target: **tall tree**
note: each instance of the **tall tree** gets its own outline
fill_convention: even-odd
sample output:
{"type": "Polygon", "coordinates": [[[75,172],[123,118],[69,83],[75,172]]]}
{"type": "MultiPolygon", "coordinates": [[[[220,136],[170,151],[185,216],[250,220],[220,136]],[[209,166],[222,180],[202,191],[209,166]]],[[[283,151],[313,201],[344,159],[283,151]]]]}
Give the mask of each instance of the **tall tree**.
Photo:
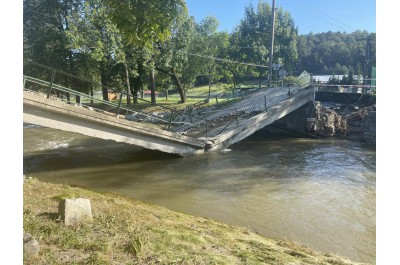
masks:
{"type": "Polygon", "coordinates": [[[80,5],[80,1],[76,0],[24,0],[23,5],[23,51],[24,59],[28,59],[42,64],[60,69],[69,70],[71,59],[71,52],[68,47],[68,40],[66,35],[69,25],[69,14],[80,5]]]}
{"type": "Polygon", "coordinates": [[[99,72],[102,86],[103,99],[108,101],[108,93],[107,88],[112,85],[112,81],[113,69],[117,64],[125,61],[125,54],[123,50],[122,39],[120,32],[108,17],[106,7],[101,0],[85,0],[80,8],[71,14],[70,19],[70,26],[67,32],[70,48],[76,53],[85,55],[96,64],[99,72]]]}
{"type": "MultiPolygon", "coordinates": [[[[256,9],[251,5],[245,8],[245,16],[233,33],[237,39],[236,44],[239,48],[236,57],[241,59],[248,63],[253,63],[267,66],[269,62],[271,35],[271,26],[272,9],[269,4],[260,0],[256,9]]],[[[274,55],[274,63],[282,64],[290,74],[293,70],[298,57],[297,50],[297,29],[291,15],[281,8],[277,10],[275,28],[274,55]]],[[[261,78],[267,75],[267,68],[257,67],[248,67],[250,76],[261,78]]]]}
{"type": "Polygon", "coordinates": [[[209,90],[209,98],[211,95],[211,87],[213,82],[217,81],[222,77],[220,68],[222,65],[214,59],[219,57],[221,51],[227,48],[229,44],[229,35],[225,32],[218,32],[217,29],[219,24],[218,20],[214,17],[207,17],[201,21],[196,27],[197,34],[196,37],[197,40],[196,45],[197,54],[204,57],[199,57],[198,62],[201,66],[202,70],[202,74],[206,76],[208,80],[209,90]]]}
{"type": "Polygon", "coordinates": [[[170,76],[174,80],[181,98],[180,103],[186,103],[185,84],[181,82],[183,76],[185,76],[184,80],[186,83],[189,79],[189,73],[185,73],[185,69],[188,65],[189,57],[188,53],[191,45],[194,40],[194,30],[195,24],[194,19],[189,17],[186,12],[177,18],[172,26],[172,33],[169,39],[163,42],[160,42],[156,45],[157,49],[157,59],[156,61],[157,65],[156,69],[161,72],[170,76]]]}
{"type": "MultiPolygon", "coordinates": [[[[146,45],[150,49],[155,43],[165,41],[171,36],[171,27],[181,12],[187,12],[187,9],[185,0],[105,0],[104,2],[107,6],[109,11],[108,15],[129,42],[138,46],[143,49],[146,45]]],[[[152,59],[149,63],[150,69],[151,88],[152,98],[152,103],[155,103],[154,67],[154,62],[152,59]]]]}

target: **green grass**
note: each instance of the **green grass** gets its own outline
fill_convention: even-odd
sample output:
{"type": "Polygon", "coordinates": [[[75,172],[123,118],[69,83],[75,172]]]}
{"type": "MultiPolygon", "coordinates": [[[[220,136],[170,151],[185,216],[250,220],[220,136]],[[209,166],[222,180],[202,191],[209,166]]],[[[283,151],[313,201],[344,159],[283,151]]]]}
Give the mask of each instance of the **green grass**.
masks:
{"type": "Polygon", "coordinates": [[[165,208],[140,202],[120,195],[96,193],[76,187],[41,182],[32,177],[24,183],[24,205],[23,224],[25,232],[29,232],[39,242],[41,249],[37,256],[24,261],[24,264],[204,264],[341,264],[355,264],[346,259],[332,255],[322,254],[291,242],[266,238],[254,233],[247,228],[235,227],[204,218],[192,216],[172,211],[165,208]],[[91,200],[94,221],[77,227],[65,227],[58,217],[58,203],[55,199],[59,199],[71,194],[86,198],[91,200]]]}
{"type": "MultiPolygon", "coordinates": [[[[159,111],[168,111],[172,109],[177,110],[182,110],[189,106],[200,107],[198,106],[205,107],[215,105],[225,105],[234,99],[224,99],[212,97],[208,103],[204,103],[204,101],[208,96],[209,89],[208,85],[204,85],[189,89],[186,93],[187,97],[184,104],[179,103],[181,99],[179,94],[172,94],[168,95],[168,98],[159,96],[156,99],[156,105],[151,104],[151,97],[146,97],[142,99],[138,99],[138,103],[133,104],[133,100],[131,97],[131,104],[127,106],[127,100],[124,96],[121,101],[122,106],[133,110],[150,112],[159,111]]],[[[227,84],[216,84],[211,87],[211,94],[232,93],[232,86],[227,84]]],[[[97,108],[113,111],[117,108],[103,105],[97,102],[91,104],[89,99],[82,98],[81,103],[97,108]]],[[[241,85],[241,88],[254,88],[253,84],[241,85]]],[[[119,99],[109,101],[117,105],[119,104],[119,99]]]]}

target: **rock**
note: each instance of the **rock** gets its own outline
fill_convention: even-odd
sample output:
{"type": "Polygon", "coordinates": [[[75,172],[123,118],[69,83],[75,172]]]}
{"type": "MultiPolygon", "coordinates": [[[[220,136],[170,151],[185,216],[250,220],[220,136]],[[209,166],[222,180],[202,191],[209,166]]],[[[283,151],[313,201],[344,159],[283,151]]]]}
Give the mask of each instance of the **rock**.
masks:
{"type": "Polygon", "coordinates": [[[87,222],[92,222],[93,220],[90,201],[89,199],[78,198],[76,199],[64,199],[60,201],[59,206],[59,214],[62,220],[66,226],[75,226],[87,222]]]}
{"type": "Polygon", "coordinates": [[[29,258],[34,256],[38,254],[40,250],[40,246],[37,240],[33,239],[29,233],[25,233],[24,236],[23,250],[23,254],[24,258],[29,258]],[[28,239],[29,237],[29,241],[28,239]],[[25,241],[26,240],[28,241],[25,241]]]}
{"type": "Polygon", "coordinates": [[[23,241],[24,243],[29,241],[33,238],[32,237],[30,233],[24,233],[23,237],[23,241]]]}

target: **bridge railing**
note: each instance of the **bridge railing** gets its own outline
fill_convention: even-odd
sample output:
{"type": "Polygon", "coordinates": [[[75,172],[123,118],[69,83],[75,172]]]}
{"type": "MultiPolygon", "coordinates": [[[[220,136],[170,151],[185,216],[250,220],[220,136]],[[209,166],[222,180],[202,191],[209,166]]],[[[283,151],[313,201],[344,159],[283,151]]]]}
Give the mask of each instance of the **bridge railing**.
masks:
{"type": "MultiPolygon", "coordinates": [[[[287,86],[285,87],[280,87],[270,88],[266,90],[262,90],[257,93],[252,94],[221,109],[215,109],[204,110],[196,114],[199,115],[208,121],[209,125],[209,136],[215,136],[232,129],[241,125],[242,121],[244,121],[256,114],[266,111],[280,102],[295,96],[301,96],[300,93],[308,94],[307,88],[287,86]]],[[[188,124],[175,128],[175,131],[184,133],[193,131],[192,129],[192,125],[188,124]]]]}
{"type": "MultiPolygon", "coordinates": [[[[183,110],[178,110],[165,106],[154,104],[144,99],[138,97],[137,100],[144,103],[139,105],[143,106],[145,103],[152,106],[145,111],[140,109],[136,104],[129,105],[121,100],[128,96],[128,92],[123,90],[105,86],[78,76],[50,67],[31,61],[24,61],[23,89],[26,90],[43,94],[48,98],[56,99],[67,103],[89,108],[89,109],[117,116],[124,115],[126,119],[151,124],[165,130],[171,131],[172,127],[191,124],[183,120],[178,122],[173,118],[183,112],[183,110]],[[106,91],[109,100],[103,100],[103,94],[106,91]]],[[[190,118],[195,122],[201,120],[204,125],[205,137],[207,137],[207,121],[197,115],[190,118]]],[[[192,116],[189,112],[184,115],[192,116]]]]}
{"type": "Polygon", "coordinates": [[[43,93],[49,98],[54,98],[66,102],[66,103],[89,108],[93,110],[121,117],[122,115],[126,119],[150,124],[163,130],[172,131],[179,133],[184,133],[196,127],[198,137],[209,137],[210,124],[212,125],[221,119],[226,119],[227,125],[222,129],[221,133],[231,127],[235,124],[239,125],[240,121],[248,118],[250,113],[263,111],[273,105],[284,96],[289,96],[296,92],[296,88],[287,87],[283,88],[268,88],[269,94],[264,94],[254,97],[250,103],[245,100],[253,97],[262,88],[256,89],[248,89],[244,90],[240,89],[231,94],[220,94],[216,95],[216,100],[224,98],[225,102],[204,108],[199,107],[205,100],[197,102],[191,105],[187,105],[185,109],[175,109],[171,107],[155,104],[153,104],[145,99],[137,98],[142,104],[128,104],[123,99],[128,96],[130,92],[125,89],[118,89],[102,85],[92,80],[88,80],[51,67],[46,66],[30,61],[24,61],[24,89],[43,93]],[[110,100],[103,100],[104,93],[110,100]],[[142,110],[141,107],[147,107],[142,110]]]}
{"type": "MultiPolygon", "coordinates": [[[[301,97],[308,96],[309,92],[307,88],[297,87],[278,87],[272,94],[260,93],[260,97],[254,98],[248,107],[235,106],[235,109],[231,109],[233,114],[232,113],[230,121],[216,134],[218,135],[235,128],[240,126],[245,121],[249,118],[249,114],[254,113],[260,113],[268,110],[279,102],[281,102],[294,96],[301,98],[301,97]]],[[[281,106],[288,107],[294,103],[287,101],[281,106]]],[[[271,115],[277,111],[273,110],[271,115]]],[[[212,132],[209,133],[212,134],[212,132]]]]}

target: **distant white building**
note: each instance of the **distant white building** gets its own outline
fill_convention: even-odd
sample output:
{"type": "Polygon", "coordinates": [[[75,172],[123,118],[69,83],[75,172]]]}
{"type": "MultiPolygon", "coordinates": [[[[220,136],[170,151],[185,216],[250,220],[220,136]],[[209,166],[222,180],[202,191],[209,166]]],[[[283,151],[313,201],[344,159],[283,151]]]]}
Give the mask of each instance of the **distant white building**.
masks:
{"type": "MultiPolygon", "coordinates": [[[[324,84],[329,82],[329,79],[333,77],[333,75],[314,75],[312,78],[315,83],[319,83],[324,84]]],[[[359,81],[359,83],[362,83],[363,81],[363,76],[354,75],[353,77],[354,79],[359,81]]],[[[335,78],[339,80],[343,80],[342,79],[344,75],[334,75],[335,78]]],[[[348,76],[347,74],[346,76],[348,76]]]]}

